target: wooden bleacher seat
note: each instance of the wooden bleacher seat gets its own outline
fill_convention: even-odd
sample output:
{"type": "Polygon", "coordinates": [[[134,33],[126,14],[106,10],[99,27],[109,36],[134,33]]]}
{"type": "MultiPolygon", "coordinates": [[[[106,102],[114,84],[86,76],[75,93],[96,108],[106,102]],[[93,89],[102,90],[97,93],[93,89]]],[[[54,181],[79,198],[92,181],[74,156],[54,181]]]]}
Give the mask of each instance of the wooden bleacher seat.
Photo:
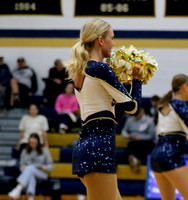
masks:
{"type": "Polygon", "coordinates": [[[51,154],[52,158],[54,162],[59,162],[60,158],[60,148],[49,148],[49,150],[51,154]]]}
{"type": "MultiPolygon", "coordinates": [[[[79,134],[69,133],[65,134],[53,133],[49,133],[48,135],[47,133],[48,143],[49,141],[49,146],[61,147],[64,146],[73,146],[74,142],[75,141],[79,139],[79,134]]],[[[119,148],[127,148],[127,147],[129,140],[128,138],[124,138],[120,135],[116,135],[116,147],[119,148]]]]}
{"type": "MultiPolygon", "coordinates": [[[[136,173],[132,171],[129,165],[118,165],[117,168],[117,174],[118,180],[145,180],[146,176],[146,166],[141,166],[141,172],[136,174],[136,173]]],[[[79,178],[77,176],[72,174],[72,164],[70,163],[55,163],[54,168],[54,170],[48,175],[52,178],[62,178],[75,179],[79,178]]]]}
{"type": "MultiPolygon", "coordinates": [[[[81,192],[81,194],[85,194],[83,185],[80,182],[77,176],[72,174],[72,153],[73,147],[76,143],[79,138],[79,134],[71,133],[64,134],[54,133],[50,133],[47,135],[51,154],[54,161],[55,162],[53,171],[49,173],[49,177],[53,180],[58,179],[61,183],[61,190],[62,194],[71,194],[73,195],[78,193],[76,192],[81,192]]],[[[116,140],[117,154],[116,152],[117,160],[117,168],[118,186],[122,195],[126,195],[126,199],[134,200],[133,199],[143,200],[144,192],[144,186],[146,175],[146,166],[141,166],[141,172],[137,174],[132,170],[128,164],[127,155],[127,147],[129,140],[124,138],[120,135],[116,135],[116,140]],[[136,199],[135,195],[139,195],[140,197],[136,199]],[[133,197],[129,197],[130,195],[134,195],[133,197]],[[127,190],[124,189],[127,188],[127,190]]],[[[70,200],[72,200],[72,197],[70,195],[70,200]]],[[[76,200],[78,198],[74,196],[76,200]]]]}

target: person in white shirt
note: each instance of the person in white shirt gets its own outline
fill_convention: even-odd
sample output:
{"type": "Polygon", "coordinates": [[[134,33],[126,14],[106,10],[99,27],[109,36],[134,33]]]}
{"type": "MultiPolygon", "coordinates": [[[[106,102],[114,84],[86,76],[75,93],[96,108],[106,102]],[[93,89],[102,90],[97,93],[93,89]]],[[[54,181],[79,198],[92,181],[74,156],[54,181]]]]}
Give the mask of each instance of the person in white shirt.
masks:
{"type": "Polygon", "coordinates": [[[46,147],[48,147],[47,134],[47,132],[49,128],[47,119],[45,116],[38,114],[38,108],[35,104],[31,104],[29,108],[29,115],[24,115],[21,120],[19,125],[20,135],[18,143],[16,147],[16,149],[20,151],[25,147],[29,140],[31,133],[36,133],[38,134],[42,145],[43,145],[46,147]]]}

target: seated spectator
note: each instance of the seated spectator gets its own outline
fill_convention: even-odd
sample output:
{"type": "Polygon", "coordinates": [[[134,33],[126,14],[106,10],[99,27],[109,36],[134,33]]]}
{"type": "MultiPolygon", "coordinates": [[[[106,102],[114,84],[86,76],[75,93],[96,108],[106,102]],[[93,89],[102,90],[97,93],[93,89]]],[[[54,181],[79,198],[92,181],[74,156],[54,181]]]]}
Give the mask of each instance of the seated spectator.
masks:
{"type": "Polygon", "coordinates": [[[36,75],[33,69],[27,66],[24,58],[18,58],[17,62],[18,64],[18,68],[14,70],[12,74],[13,76],[13,78],[11,80],[11,92],[10,105],[13,106],[14,106],[17,101],[18,106],[21,107],[27,107],[29,103],[29,96],[33,95],[37,90],[37,82],[36,75]]]}
{"type": "Polygon", "coordinates": [[[60,118],[59,132],[62,133],[64,133],[68,130],[70,130],[74,124],[75,122],[76,124],[77,118],[75,114],[77,110],[78,112],[78,103],[75,95],[74,94],[74,87],[72,83],[70,83],[66,86],[65,90],[65,94],[60,94],[57,98],[55,105],[55,109],[58,114],[59,114],[60,118]]]}
{"type": "Polygon", "coordinates": [[[0,110],[5,107],[8,109],[7,101],[8,91],[10,91],[10,81],[12,77],[12,76],[9,69],[8,65],[4,63],[4,57],[1,56],[0,59],[0,110]]]}
{"type": "Polygon", "coordinates": [[[54,64],[55,66],[51,68],[50,67],[49,73],[49,77],[47,78],[43,78],[43,82],[44,80],[46,84],[46,86],[44,90],[43,94],[47,102],[47,106],[54,107],[54,104],[56,99],[59,94],[64,93],[65,86],[66,86],[68,82],[67,77],[68,79],[68,75],[64,66],[61,60],[60,59],[56,59],[54,64]]]}
{"type": "Polygon", "coordinates": [[[128,158],[130,165],[135,171],[135,172],[139,172],[140,168],[140,164],[146,164],[147,155],[150,154],[155,145],[154,142],[155,142],[156,134],[156,129],[155,125],[153,121],[150,117],[145,115],[143,109],[141,109],[138,114],[139,115],[129,117],[125,123],[123,128],[122,131],[122,136],[126,138],[130,138],[130,142],[128,144],[128,150],[129,158],[128,158]]]}
{"type": "Polygon", "coordinates": [[[20,159],[20,169],[21,173],[18,177],[17,180],[18,184],[17,185],[12,191],[8,193],[9,197],[13,198],[14,199],[18,199],[20,196],[23,189],[25,189],[28,197],[27,199],[30,200],[34,200],[34,198],[36,187],[36,183],[37,179],[42,179],[47,180],[48,176],[48,172],[52,171],[54,166],[53,163],[49,150],[45,147],[42,148],[38,134],[34,133],[30,135],[29,142],[24,150],[22,151],[20,159]]]}
{"type": "Polygon", "coordinates": [[[151,105],[146,109],[145,108],[145,113],[148,115],[154,120],[155,124],[157,124],[158,113],[157,108],[158,103],[160,99],[160,97],[156,95],[155,95],[153,96],[152,96],[150,101],[151,105]]]}
{"type": "Polygon", "coordinates": [[[47,120],[45,116],[41,115],[38,114],[39,111],[37,106],[35,104],[31,104],[29,108],[29,115],[27,115],[23,116],[20,122],[19,128],[20,132],[20,135],[17,147],[15,148],[20,151],[27,145],[30,136],[33,132],[38,134],[40,139],[41,144],[45,146],[46,147],[48,147],[47,134],[47,130],[49,129],[47,120]]]}

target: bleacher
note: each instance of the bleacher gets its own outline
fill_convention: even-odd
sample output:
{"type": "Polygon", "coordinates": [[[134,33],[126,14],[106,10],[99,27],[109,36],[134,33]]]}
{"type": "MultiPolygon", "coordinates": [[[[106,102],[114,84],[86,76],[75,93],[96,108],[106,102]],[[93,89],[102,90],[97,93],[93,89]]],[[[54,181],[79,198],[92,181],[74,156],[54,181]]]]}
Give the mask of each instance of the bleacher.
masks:
{"type": "MultiPolygon", "coordinates": [[[[48,140],[51,154],[55,164],[54,170],[49,174],[49,178],[47,182],[43,183],[39,183],[37,187],[37,195],[36,199],[39,199],[44,196],[49,198],[53,196],[55,191],[61,194],[61,199],[65,199],[69,200],[78,199],[80,195],[85,195],[86,193],[85,187],[82,184],[76,175],[72,175],[72,155],[73,147],[78,139],[80,134],[76,133],[69,133],[65,134],[53,133],[48,133],[48,140]]],[[[0,116],[0,123],[1,127],[0,132],[0,144],[2,144],[0,150],[1,154],[0,159],[0,173],[1,171],[0,179],[0,200],[8,199],[6,194],[16,185],[15,179],[19,172],[15,167],[16,161],[11,157],[12,151],[16,144],[19,136],[18,125],[22,115],[26,113],[26,110],[20,110],[18,109],[6,115],[0,116]]],[[[127,199],[144,199],[144,192],[146,173],[146,166],[142,166],[140,173],[136,174],[136,173],[132,171],[128,164],[128,154],[127,149],[128,139],[123,138],[121,135],[117,135],[116,137],[117,157],[116,155],[117,163],[117,169],[118,185],[121,195],[127,199]]]]}

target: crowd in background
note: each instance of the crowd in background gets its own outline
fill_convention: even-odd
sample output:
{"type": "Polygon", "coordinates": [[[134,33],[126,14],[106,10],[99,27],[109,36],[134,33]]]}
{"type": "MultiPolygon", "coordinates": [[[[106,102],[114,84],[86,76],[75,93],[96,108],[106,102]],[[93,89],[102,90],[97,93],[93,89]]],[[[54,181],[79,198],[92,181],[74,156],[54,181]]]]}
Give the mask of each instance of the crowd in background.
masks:
{"type": "MultiPolygon", "coordinates": [[[[17,68],[11,72],[7,64],[4,63],[4,58],[0,56],[0,106],[1,110],[5,109],[10,111],[16,107],[28,109],[28,114],[23,116],[19,124],[20,135],[18,143],[15,148],[23,162],[22,156],[30,153],[34,154],[31,146],[28,152],[28,146],[32,142],[31,138],[33,134],[38,135],[32,139],[38,141],[35,143],[40,143],[43,153],[47,152],[48,147],[47,134],[54,131],[58,132],[61,134],[69,133],[74,127],[81,128],[81,122],[79,112],[79,106],[74,93],[74,84],[68,79],[68,75],[65,67],[60,59],[56,59],[53,67],[49,68],[49,73],[48,77],[42,79],[45,83],[45,87],[43,91],[42,99],[42,103],[38,105],[29,102],[29,97],[35,95],[38,87],[36,72],[31,67],[27,66],[26,60],[21,57],[17,59],[17,68]]],[[[116,112],[118,115],[117,134],[121,134],[125,138],[129,138],[128,149],[128,160],[132,169],[137,173],[139,173],[141,164],[146,164],[147,155],[150,154],[157,140],[156,132],[157,116],[157,104],[160,99],[161,98],[156,95],[150,98],[150,102],[147,106],[143,106],[139,113],[135,116],[129,116],[121,112],[116,107],[116,112]]],[[[10,195],[15,195],[19,196],[22,188],[19,183],[23,181],[23,177],[27,177],[27,173],[30,173],[31,167],[25,168],[25,172],[22,170],[20,171],[25,173],[20,175],[16,189],[11,192],[10,195]]],[[[28,191],[32,190],[32,194],[35,194],[34,189],[35,181],[33,180],[32,186],[28,191]]],[[[41,166],[36,170],[40,170],[41,175],[46,169],[46,167],[42,168],[42,162],[41,166]]],[[[47,159],[51,161],[49,155],[47,159]]],[[[32,195],[30,195],[32,200],[32,195]]]]}

